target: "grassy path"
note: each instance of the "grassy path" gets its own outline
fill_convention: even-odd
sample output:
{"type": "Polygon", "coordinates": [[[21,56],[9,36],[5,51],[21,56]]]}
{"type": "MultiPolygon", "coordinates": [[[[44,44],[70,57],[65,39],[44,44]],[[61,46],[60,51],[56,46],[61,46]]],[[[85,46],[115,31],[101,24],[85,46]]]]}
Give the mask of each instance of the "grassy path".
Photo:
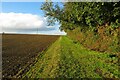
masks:
{"type": "Polygon", "coordinates": [[[86,78],[84,77],[93,78],[98,78],[102,77],[111,78],[118,78],[119,73],[118,72],[118,63],[117,65],[118,58],[116,57],[109,57],[109,54],[101,53],[93,51],[88,50],[81,46],[80,44],[73,41],[66,37],[61,37],[44,53],[42,54],[44,55],[40,55],[40,57],[37,63],[29,70],[24,77],[35,78],[53,78],[57,77],[75,78],[86,78]]]}

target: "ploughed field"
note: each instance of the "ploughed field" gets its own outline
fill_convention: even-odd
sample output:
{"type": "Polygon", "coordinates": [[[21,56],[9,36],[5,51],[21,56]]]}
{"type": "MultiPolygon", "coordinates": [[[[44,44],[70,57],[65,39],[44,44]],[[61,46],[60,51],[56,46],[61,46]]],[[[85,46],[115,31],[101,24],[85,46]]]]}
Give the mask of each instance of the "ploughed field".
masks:
{"type": "Polygon", "coordinates": [[[20,77],[29,70],[30,66],[33,66],[35,62],[37,59],[37,57],[40,53],[41,52],[46,50],[51,44],[57,40],[59,36],[55,35],[57,36],[49,35],[35,35],[19,34],[3,34],[2,37],[2,73],[3,77],[8,78],[13,77],[11,78],[15,77],[13,78],[18,77],[20,77]]]}

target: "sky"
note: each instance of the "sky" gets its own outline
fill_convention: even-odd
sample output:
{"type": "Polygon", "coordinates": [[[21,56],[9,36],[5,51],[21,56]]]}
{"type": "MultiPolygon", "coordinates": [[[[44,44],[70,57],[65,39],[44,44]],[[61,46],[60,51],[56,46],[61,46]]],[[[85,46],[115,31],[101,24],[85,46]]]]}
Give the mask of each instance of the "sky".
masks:
{"type": "Polygon", "coordinates": [[[25,34],[23,33],[30,34],[38,34],[36,33],[43,34],[59,35],[63,35],[67,34],[63,31],[62,32],[59,30],[60,24],[57,23],[53,26],[47,26],[47,20],[45,16],[44,18],[44,14],[42,10],[40,10],[40,8],[43,3],[44,2],[2,2],[2,10],[0,12],[1,12],[0,19],[0,27],[2,27],[2,29],[0,29],[0,32],[11,33],[21,33],[25,34]]]}

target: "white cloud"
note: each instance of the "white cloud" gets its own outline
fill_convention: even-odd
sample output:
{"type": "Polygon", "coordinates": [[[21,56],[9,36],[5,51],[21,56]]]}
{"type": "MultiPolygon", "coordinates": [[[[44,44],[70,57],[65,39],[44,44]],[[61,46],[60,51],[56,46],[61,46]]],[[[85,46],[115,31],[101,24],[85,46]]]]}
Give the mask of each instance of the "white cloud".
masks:
{"type": "Polygon", "coordinates": [[[0,30],[0,32],[35,32],[37,29],[37,27],[39,31],[48,31],[55,30],[55,27],[53,26],[47,26],[47,22],[45,17],[41,17],[37,15],[28,14],[20,13],[0,13],[0,29],[1,27],[3,28],[1,29],[0,30]]]}

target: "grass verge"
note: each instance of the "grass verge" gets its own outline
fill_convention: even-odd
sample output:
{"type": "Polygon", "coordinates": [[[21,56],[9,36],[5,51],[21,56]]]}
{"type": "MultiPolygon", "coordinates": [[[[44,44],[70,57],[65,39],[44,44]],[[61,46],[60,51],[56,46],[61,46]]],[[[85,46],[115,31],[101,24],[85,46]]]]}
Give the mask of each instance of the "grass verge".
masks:
{"type": "Polygon", "coordinates": [[[102,53],[94,51],[89,50],[85,48],[80,44],[71,40],[65,36],[62,36],[50,47],[49,48],[39,59],[37,63],[26,73],[24,77],[33,78],[119,78],[118,63],[118,58],[115,56],[110,56],[110,54],[108,53],[102,53]]]}

